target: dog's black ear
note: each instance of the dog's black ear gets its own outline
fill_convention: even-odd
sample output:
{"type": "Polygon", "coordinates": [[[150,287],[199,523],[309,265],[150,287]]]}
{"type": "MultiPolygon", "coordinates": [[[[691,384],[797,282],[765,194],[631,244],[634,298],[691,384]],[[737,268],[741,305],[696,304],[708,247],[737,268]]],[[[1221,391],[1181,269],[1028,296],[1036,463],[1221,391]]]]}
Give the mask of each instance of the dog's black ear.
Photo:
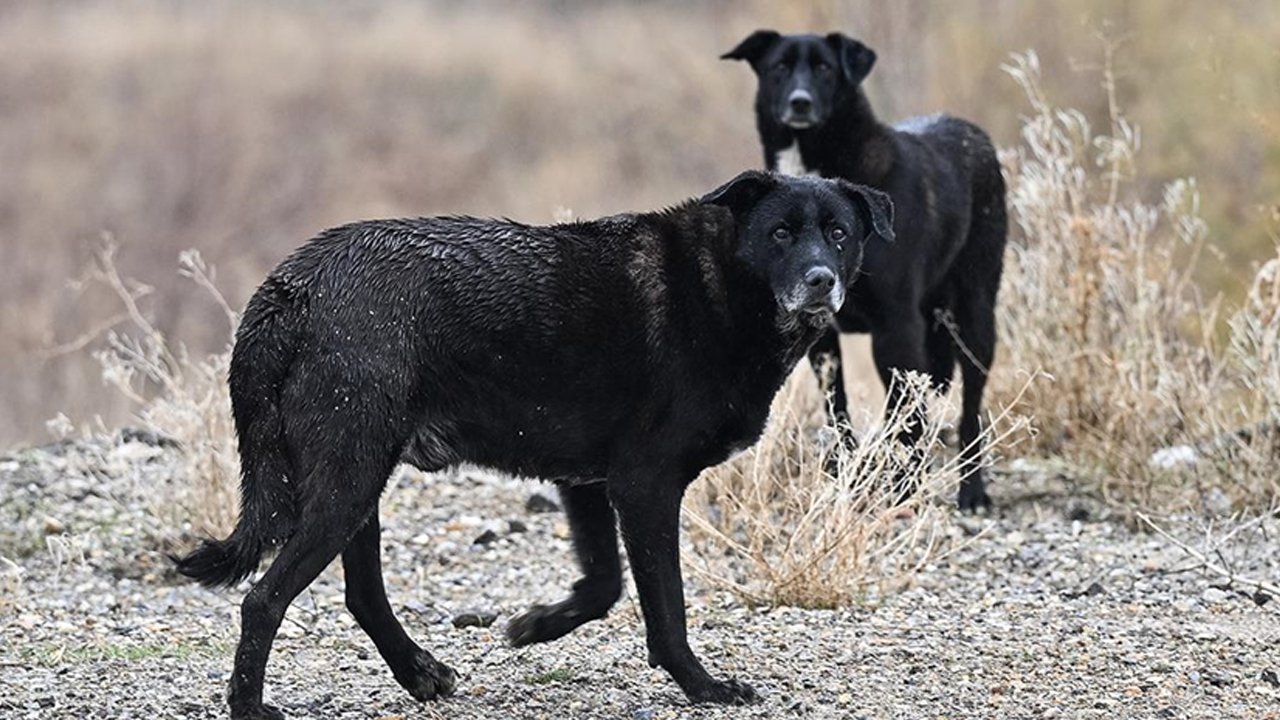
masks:
{"type": "Polygon", "coordinates": [[[851,38],[841,33],[829,33],[826,39],[835,51],[840,59],[842,71],[847,81],[853,85],[859,84],[870,72],[877,58],[876,53],[859,41],[851,38]]]}
{"type": "Polygon", "coordinates": [[[742,173],[720,187],[703,196],[699,203],[723,206],[730,210],[735,217],[740,217],[751,209],[767,194],[778,187],[780,181],[774,174],[757,170],[750,170],[742,173]]]}
{"type": "Polygon", "coordinates": [[[887,242],[894,242],[895,236],[893,229],[894,208],[893,203],[889,195],[873,188],[840,180],[839,184],[842,192],[852,200],[863,212],[865,219],[870,221],[874,234],[887,242]]]}
{"type": "Polygon", "coordinates": [[[745,60],[754,66],[761,58],[782,36],[777,32],[772,30],[757,30],[738,44],[734,49],[720,56],[720,59],[731,60],[745,60]]]}

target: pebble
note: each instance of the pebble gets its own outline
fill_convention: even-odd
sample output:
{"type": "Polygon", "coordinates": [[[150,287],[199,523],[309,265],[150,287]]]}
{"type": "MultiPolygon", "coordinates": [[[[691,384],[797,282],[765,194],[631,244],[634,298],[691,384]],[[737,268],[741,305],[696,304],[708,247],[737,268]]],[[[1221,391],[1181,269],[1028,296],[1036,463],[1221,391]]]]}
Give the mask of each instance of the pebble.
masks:
{"type": "Polygon", "coordinates": [[[1225,602],[1231,598],[1231,593],[1212,587],[1205,589],[1202,595],[1204,602],[1210,605],[1225,602]]]}
{"type": "Polygon", "coordinates": [[[561,508],[557,501],[541,490],[536,490],[530,494],[525,503],[526,510],[531,513],[547,513],[558,512],[561,508]]]}
{"type": "Polygon", "coordinates": [[[455,615],[452,619],[452,623],[455,628],[479,627],[484,628],[490,627],[497,620],[497,614],[492,612],[484,611],[465,611],[455,615]]]}

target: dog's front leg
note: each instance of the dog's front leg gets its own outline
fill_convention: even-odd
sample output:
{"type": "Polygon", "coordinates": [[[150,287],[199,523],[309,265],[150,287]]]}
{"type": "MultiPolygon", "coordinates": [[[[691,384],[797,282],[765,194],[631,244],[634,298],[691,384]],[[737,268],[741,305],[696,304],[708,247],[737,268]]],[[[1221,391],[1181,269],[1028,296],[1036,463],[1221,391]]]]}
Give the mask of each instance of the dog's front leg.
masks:
{"type": "Polygon", "coordinates": [[[666,669],[692,702],[743,704],[759,699],[751,687],[735,680],[717,681],[705,670],[688,644],[682,580],[678,552],[678,521],[680,504],[687,481],[668,476],[630,473],[609,479],[609,495],[617,514],[638,592],[645,623],[650,666],[666,669]]]}

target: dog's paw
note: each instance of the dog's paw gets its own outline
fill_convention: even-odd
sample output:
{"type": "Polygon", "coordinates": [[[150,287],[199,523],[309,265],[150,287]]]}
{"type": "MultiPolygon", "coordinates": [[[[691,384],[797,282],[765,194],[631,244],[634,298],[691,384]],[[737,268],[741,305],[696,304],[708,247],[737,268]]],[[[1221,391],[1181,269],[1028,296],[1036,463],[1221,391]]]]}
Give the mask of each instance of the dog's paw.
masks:
{"type": "Polygon", "coordinates": [[[232,720],[286,720],[286,716],[278,709],[272,706],[260,704],[255,706],[246,708],[232,709],[230,713],[232,720]]]}
{"type": "Polygon", "coordinates": [[[572,618],[566,616],[565,609],[560,605],[536,605],[509,621],[505,632],[511,646],[520,647],[556,639],[564,635],[577,624],[570,622],[572,618]]]}
{"type": "Polygon", "coordinates": [[[410,668],[403,676],[397,674],[397,681],[418,701],[427,701],[451,695],[456,688],[457,676],[454,670],[436,659],[424,650],[419,650],[416,654],[410,668]]]}
{"type": "Polygon", "coordinates": [[[690,701],[700,704],[707,703],[730,705],[741,705],[752,704],[760,701],[760,695],[749,685],[735,679],[730,679],[726,681],[715,681],[687,694],[690,701]]]}
{"type": "Polygon", "coordinates": [[[957,501],[958,508],[964,513],[973,513],[983,510],[990,510],[992,502],[982,482],[974,483],[966,482],[960,488],[957,501]]]}
{"type": "Polygon", "coordinates": [[[537,605],[513,618],[508,622],[505,633],[509,643],[512,647],[521,647],[544,641],[540,628],[549,612],[549,607],[544,605],[537,605]]]}

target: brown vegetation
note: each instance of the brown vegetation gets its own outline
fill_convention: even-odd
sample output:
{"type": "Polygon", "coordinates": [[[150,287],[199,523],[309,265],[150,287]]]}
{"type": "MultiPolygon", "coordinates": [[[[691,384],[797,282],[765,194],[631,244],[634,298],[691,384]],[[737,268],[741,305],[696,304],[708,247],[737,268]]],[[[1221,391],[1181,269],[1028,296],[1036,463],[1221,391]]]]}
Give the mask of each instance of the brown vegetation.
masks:
{"type": "Polygon", "coordinates": [[[868,40],[881,54],[868,88],[886,119],[945,109],[979,121],[1005,146],[1014,144],[1025,107],[1019,88],[998,69],[1012,51],[1038,48],[1052,95],[1105,127],[1106,99],[1096,91],[1103,56],[1099,31],[1120,37],[1117,87],[1128,115],[1144,128],[1144,174],[1129,181],[1146,198],[1174,177],[1195,175],[1206,190],[1201,211],[1232,261],[1203,263],[1197,275],[1240,297],[1247,286],[1247,260],[1270,254],[1261,205],[1275,202],[1279,97],[1276,8],[1264,3],[1071,2],[897,3],[588,3],[454,4],[372,0],[356,3],[17,0],[0,6],[0,230],[6,257],[0,280],[0,444],[44,440],[43,421],[59,412],[117,424],[130,412],[83,353],[56,350],[120,318],[103,289],[69,284],[104,230],[119,238],[123,273],[155,286],[149,322],[198,354],[218,350],[226,338],[218,309],[198,300],[172,271],[180,251],[194,247],[222,271],[221,288],[237,308],[266,270],[294,246],[324,226],[368,216],[468,212],[543,221],[564,205],[585,216],[672,203],[760,161],[749,109],[754,82],[744,68],[715,61],[714,57],[759,25],[795,30],[839,27],[868,40]]]}

